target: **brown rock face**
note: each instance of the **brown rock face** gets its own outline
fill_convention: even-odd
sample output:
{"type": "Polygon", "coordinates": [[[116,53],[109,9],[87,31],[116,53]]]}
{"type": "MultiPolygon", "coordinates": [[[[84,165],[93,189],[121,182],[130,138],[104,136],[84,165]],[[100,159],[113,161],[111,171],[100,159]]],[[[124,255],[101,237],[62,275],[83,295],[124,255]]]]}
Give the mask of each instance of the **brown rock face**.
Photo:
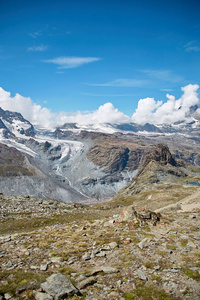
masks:
{"type": "Polygon", "coordinates": [[[173,166],[177,166],[177,164],[175,160],[169,150],[168,146],[167,146],[163,144],[158,144],[154,150],[150,153],[146,155],[145,159],[141,167],[140,173],[142,172],[149,163],[154,161],[157,162],[162,165],[166,165],[169,164],[173,166]]]}
{"type": "Polygon", "coordinates": [[[123,171],[125,168],[132,171],[138,169],[140,162],[145,156],[149,150],[147,146],[143,146],[140,142],[135,142],[128,140],[121,139],[113,137],[108,136],[102,136],[96,139],[94,144],[89,150],[87,154],[87,158],[100,167],[104,167],[109,170],[109,172],[123,171]]]}

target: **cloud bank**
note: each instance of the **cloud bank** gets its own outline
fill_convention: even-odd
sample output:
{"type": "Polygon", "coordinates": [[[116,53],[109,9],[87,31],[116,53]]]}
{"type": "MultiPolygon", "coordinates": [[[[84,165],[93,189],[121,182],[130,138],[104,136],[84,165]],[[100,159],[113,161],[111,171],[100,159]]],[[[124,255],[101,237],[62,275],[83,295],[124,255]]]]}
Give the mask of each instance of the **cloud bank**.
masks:
{"type": "MultiPolygon", "coordinates": [[[[190,107],[195,105],[200,106],[197,90],[200,87],[196,84],[194,85],[190,84],[181,88],[183,92],[182,96],[176,100],[174,96],[167,94],[167,102],[153,100],[154,98],[139,99],[137,108],[131,118],[113,106],[113,104],[109,102],[102,105],[95,111],[83,112],[78,112],[70,116],[67,112],[53,113],[47,108],[39,105],[32,101],[30,97],[24,97],[18,94],[11,98],[11,94],[0,87],[0,107],[5,110],[15,111],[20,113],[34,125],[38,125],[43,127],[50,128],[62,125],[65,123],[76,123],[84,125],[102,123],[123,123],[134,122],[140,124],[150,123],[155,124],[171,123],[184,120],[190,123],[191,119],[189,115],[190,107]]],[[[197,111],[200,115],[200,108],[197,111]]]]}
{"type": "Polygon", "coordinates": [[[102,105],[96,110],[92,112],[78,112],[72,115],[65,112],[56,113],[52,113],[48,108],[40,106],[32,101],[30,97],[24,97],[17,93],[14,97],[11,97],[11,94],[0,87],[0,107],[5,110],[15,111],[21,113],[25,119],[29,120],[33,125],[39,125],[46,128],[59,126],[65,123],[75,123],[84,124],[107,123],[122,123],[130,121],[130,117],[125,115],[116,108],[114,107],[112,103],[106,103],[102,105]]]}

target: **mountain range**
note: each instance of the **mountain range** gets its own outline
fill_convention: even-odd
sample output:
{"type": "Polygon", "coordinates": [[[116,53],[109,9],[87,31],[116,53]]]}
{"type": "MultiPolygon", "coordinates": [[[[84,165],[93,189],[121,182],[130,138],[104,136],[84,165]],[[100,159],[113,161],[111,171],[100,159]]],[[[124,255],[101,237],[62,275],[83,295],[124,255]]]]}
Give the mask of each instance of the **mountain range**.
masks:
{"type": "MultiPolygon", "coordinates": [[[[34,126],[19,113],[4,110],[0,108],[0,192],[7,194],[26,195],[48,199],[54,199],[66,202],[80,202],[90,204],[107,200],[114,196],[122,189],[131,184],[133,178],[137,176],[138,183],[144,169],[144,165],[152,151],[158,151],[157,144],[167,145],[167,149],[172,153],[174,161],[182,159],[186,163],[200,166],[200,125],[199,118],[196,113],[197,107],[191,107],[191,116],[194,120],[189,123],[182,122],[171,124],[156,125],[147,123],[143,125],[133,123],[125,124],[99,124],[83,125],[72,123],[68,123],[56,128],[42,128],[34,126]]],[[[169,172],[171,167],[178,168],[168,163],[163,169],[169,168],[169,172]]],[[[185,174],[184,171],[178,170],[176,176],[185,174]]],[[[144,185],[141,179],[140,186],[144,185]]]]}

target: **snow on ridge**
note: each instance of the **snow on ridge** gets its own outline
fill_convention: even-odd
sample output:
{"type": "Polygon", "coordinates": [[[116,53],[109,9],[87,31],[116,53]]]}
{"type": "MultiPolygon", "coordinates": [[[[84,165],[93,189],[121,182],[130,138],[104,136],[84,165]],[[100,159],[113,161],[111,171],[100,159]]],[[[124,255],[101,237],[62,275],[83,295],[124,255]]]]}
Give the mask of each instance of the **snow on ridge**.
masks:
{"type": "Polygon", "coordinates": [[[17,149],[17,150],[21,152],[29,155],[33,157],[34,157],[38,156],[36,152],[32,151],[30,148],[23,144],[17,142],[12,139],[7,139],[3,137],[0,134],[0,143],[4,144],[9,147],[13,147],[17,149]]]}

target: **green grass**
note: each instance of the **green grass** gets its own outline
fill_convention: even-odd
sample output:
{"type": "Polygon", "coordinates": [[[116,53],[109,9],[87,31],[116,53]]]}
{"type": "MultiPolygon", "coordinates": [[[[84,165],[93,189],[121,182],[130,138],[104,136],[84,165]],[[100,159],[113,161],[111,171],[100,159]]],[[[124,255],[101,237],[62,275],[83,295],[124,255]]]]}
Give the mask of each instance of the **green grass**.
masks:
{"type": "Polygon", "coordinates": [[[184,270],[184,274],[193,279],[197,281],[200,281],[200,275],[198,271],[189,269],[185,269],[187,270],[184,270]]]}
{"type": "MultiPolygon", "coordinates": [[[[29,232],[42,227],[58,224],[67,224],[74,221],[78,222],[84,220],[98,219],[98,216],[91,213],[87,213],[78,211],[76,212],[60,215],[51,215],[47,217],[34,217],[18,219],[9,219],[9,215],[7,213],[7,219],[3,220],[0,224],[0,230],[1,234],[10,234],[20,232],[29,232]]],[[[21,215],[23,214],[18,214],[21,215]]]]}
{"type": "Polygon", "coordinates": [[[157,287],[151,286],[142,286],[144,287],[139,287],[134,290],[133,293],[129,293],[124,295],[125,299],[128,300],[139,300],[137,299],[144,300],[170,300],[181,299],[168,296],[164,291],[156,288],[157,287]]]}
{"type": "Polygon", "coordinates": [[[26,272],[22,270],[13,270],[11,271],[4,271],[0,272],[0,282],[1,280],[0,287],[0,293],[8,293],[12,295],[14,295],[18,287],[26,285],[31,282],[36,281],[40,283],[44,282],[47,277],[51,275],[50,274],[49,272],[41,273],[35,273],[30,271],[26,272]],[[4,284],[1,282],[4,281],[4,284]]]}

